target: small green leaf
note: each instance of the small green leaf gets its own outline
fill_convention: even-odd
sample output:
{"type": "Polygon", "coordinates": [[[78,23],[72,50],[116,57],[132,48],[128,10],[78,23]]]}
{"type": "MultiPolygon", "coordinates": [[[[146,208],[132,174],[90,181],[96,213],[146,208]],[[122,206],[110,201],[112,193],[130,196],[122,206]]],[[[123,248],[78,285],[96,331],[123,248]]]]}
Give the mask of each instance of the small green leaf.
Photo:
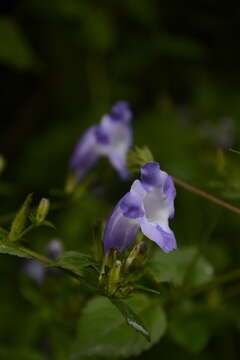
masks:
{"type": "Polygon", "coordinates": [[[149,293],[157,295],[160,295],[160,292],[157,290],[149,288],[139,284],[134,284],[133,287],[134,285],[134,289],[149,293]]]}
{"type": "Polygon", "coordinates": [[[147,266],[149,271],[157,282],[171,282],[175,285],[180,286],[186,281],[188,285],[197,286],[209,281],[213,278],[213,273],[214,273],[212,265],[201,255],[199,254],[197,249],[192,247],[182,249],[166,254],[159,250],[156,250],[149,262],[147,266]]]}
{"type": "Polygon", "coordinates": [[[6,254],[21,257],[26,258],[30,258],[30,256],[28,255],[23,251],[19,249],[17,245],[13,244],[13,243],[3,239],[0,239],[0,254],[6,254]]]}
{"type": "MultiPolygon", "coordinates": [[[[124,357],[128,357],[138,355],[143,351],[148,349],[162,337],[166,329],[166,320],[165,315],[160,305],[152,301],[152,299],[142,294],[134,294],[126,303],[129,307],[133,309],[136,316],[141,318],[146,326],[150,330],[151,336],[150,342],[138,332],[132,326],[128,326],[125,320],[118,310],[108,298],[99,296],[90,300],[84,309],[78,325],[77,339],[74,348],[74,352],[71,358],[73,360],[81,359],[85,356],[97,356],[105,358],[124,357]]],[[[136,319],[135,314],[132,319],[136,319]]]]}
{"type": "Polygon", "coordinates": [[[150,336],[149,332],[145,327],[145,326],[142,322],[134,312],[128,305],[127,303],[121,300],[117,299],[111,299],[112,303],[116,306],[121,313],[125,319],[128,325],[133,327],[136,331],[140,332],[149,342],[150,340],[150,336]]]}
{"type": "Polygon", "coordinates": [[[54,264],[58,267],[62,267],[61,268],[72,272],[79,276],[83,276],[83,270],[87,267],[92,267],[97,270],[97,265],[93,259],[89,256],[85,254],[74,251],[67,251],[69,252],[65,252],[54,264]]]}
{"type": "Polygon", "coordinates": [[[45,221],[42,221],[40,225],[43,226],[45,226],[53,229],[56,230],[56,229],[55,225],[51,222],[47,220],[43,220],[45,221]]]}
{"type": "Polygon", "coordinates": [[[32,200],[33,195],[31,194],[29,194],[24,202],[22,206],[16,215],[12,223],[9,235],[9,240],[13,242],[17,240],[18,240],[19,236],[25,228],[28,217],[31,211],[31,208],[30,208],[32,200]]]}

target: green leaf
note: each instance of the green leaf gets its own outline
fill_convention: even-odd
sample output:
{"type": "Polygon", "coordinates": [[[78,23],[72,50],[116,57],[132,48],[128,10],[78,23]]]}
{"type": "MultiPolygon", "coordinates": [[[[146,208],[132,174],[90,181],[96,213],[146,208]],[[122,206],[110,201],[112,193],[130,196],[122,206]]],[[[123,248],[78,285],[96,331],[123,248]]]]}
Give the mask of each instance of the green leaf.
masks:
{"type": "Polygon", "coordinates": [[[6,254],[21,257],[26,258],[30,258],[30,256],[28,255],[23,251],[18,248],[18,246],[2,238],[2,240],[0,237],[0,254],[6,254]]]}
{"type": "Polygon", "coordinates": [[[69,271],[79,278],[81,287],[81,289],[88,293],[96,294],[99,293],[98,280],[99,271],[97,263],[88,255],[73,251],[65,252],[55,263],[54,261],[54,266],[58,267],[64,270],[69,271]]]}
{"type": "Polygon", "coordinates": [[[45,221],[41,222],[40,226],[45,226],[53,229],[56,230],[56,229],[55,225],[51,222],[47,220],[43,220],[45,221]]]}
{"type": "Polygon", "coordinates": [[[156,250],[149,262],[147,266],[149,271],[157,282],[172,282],[174,285],[179,286],[183,284],[183,282],[187,282],[187,284],[193,286],[197,286],[209,281],[213,278],[213,267],[203,256],[199,254],[197,249],[192,247],[182,249],[166,254],[159,250],[156,250]]]}
{"type": "Polygon", "coordinates": [[[84,309],[78,325],[77,340],[74,349],[74,353],[71,360],[81,359],[85,356],[97,356],[111,359],[114,357],[127,357],[137,355],[143,351],[148,349],[159,340],[166,330],[166,320],[165,315],[160,305],[154,302],[148,297],[142,294],[135,294],[125,303],[133,309],[137,317],[141,317],[149,330],[151,334],[151,342],[147,341],[144,337],[131,326],[127,325],[125,320],[108,298],[102,297],[96,297],[90,300],[84,309]]]}
{"type": "Polygon", "coordinates": [[[125,319],[128,325],[133,327],[136,331],[140,332],[149,342],[150,340],[150,336],[149,332],[145,327],[145,326],[141,320],[135,313],[128,305],[126,302],[118,299],[111,299],[112,303],[116,306],[121,313],[125,319]]]}
{"type": "Polygon", "coordinates": [[[19,69],[27,69],[32,68],[35,62],[35,57],[32,50],[23,35],[20,28],[19,28],[18,24],[9,18],[5,18],[1,17],[0,20],[0,29],[1,27],[0,36],[0,41],[1,45],[0,50],[0,62],[2,62],[15,67],[19,69]]]}
{"type": "Polygon", "coordinates": [[[194,353],[201,351],[207,344],[211,334],[211,330],[209,325],[209,321],[205,314],[196,314],[186,311],[178,312],[180,311],[176,310],[173,315],[173,319],[169,323],[169,333],[172,338],[174,342],[186,349],[194,353]]]}
{"type": "Polygon", "coordinates": [[[91,257],[85,254],[74,251],[67,251],[69,252],[65,252],[54,264],[58,267],[62,267],[61,268],[72,272],[81,277],[84,273],[83,270],[87,267],[92,267],[97,270],[97,265],[91,257]]]}

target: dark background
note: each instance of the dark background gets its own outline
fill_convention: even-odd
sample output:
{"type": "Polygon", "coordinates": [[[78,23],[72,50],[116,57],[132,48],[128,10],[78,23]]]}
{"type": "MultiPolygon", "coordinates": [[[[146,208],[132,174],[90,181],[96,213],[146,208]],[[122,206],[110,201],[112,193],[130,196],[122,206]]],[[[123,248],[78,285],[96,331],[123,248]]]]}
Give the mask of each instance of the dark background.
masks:
{"type": "MultiPolygon", "coordinates": [[[[78,138],[87,127],[99,121],[102,114],[108,112],[112,103],[121,99],[128,100],[133,110],[134,139],[137,145],[148,145],[157,160],[166,171],[238,206],[240,197],[240,156],[229,152],[228,148],[240,149],[240,96],[239,63],[240,59],[238,29],[240,21],[240,8],[230,1],[223,3],[211,0],[198,2],[170,0],[125,0],[121,1],[57,0],[48,1],[36,0],[0,1],[0,153],[5,157],[7,164],[1,179],[0,193],[1,197],[0,226],[9,226],[13,213],[28,192],[35,192],[35,202],[42,196],[54,196],[56,189],[63,189],[67,177],[69,157],[78,138]]],[[[1,256],[2,293],[0,297],[0,331],[4,334],[0,339],[3,359],[11,359],[17,350],[27,360],[25,349],[33,349],[28,359],[40,359],[38,353],[51,354],[51,359],[66,359],[59,345],[68,335],[58,330],[58,320],[66,327],[65,319],[55,320],[56,313],[37,317],[38,307],[31,296],[23,291],[30,286],[21,284],[21,261],[1,256]],[[48,341],[43,337],[46,327],[50,333],[48,341]],[[22,327],[32,329],[24,336],[22,327]],[[37,323],[34,331],[32,323],[37,323]]],[[[176,205],[176,215],[173,226],[176,232],[179,247],[193,245],[199,248],[213,265],[218,274],[239,266],[239,217],[179,189],[176,205]]],[[[85,249],[87,238],[95,221],[107,215],[114,204],[127,189],[129,184],[120,184],[115,172],[103,161],[96,169],[96,190],[73,207],[53,212],[51,216],[57,227],[57,236],[61,238],[67,249],[85,249]]],[[[168,337],[142,357],[146,358],[167,357],[171,359],[238,359],[239,315],[239,283],[234,284],[234,294],[225,303],[224,292],[220,295],[228,314],[218,328],[215,317],[212,334],[197,353],[168,337]]],[[[42,251],[48,240],[56,235],[47,230],[42,230],[30,240],[42,251]]],[[[192,336],[198,337],[198,326],[192,336]]],[[[222,308],[216,316],[224,313],[222,308]]]]}

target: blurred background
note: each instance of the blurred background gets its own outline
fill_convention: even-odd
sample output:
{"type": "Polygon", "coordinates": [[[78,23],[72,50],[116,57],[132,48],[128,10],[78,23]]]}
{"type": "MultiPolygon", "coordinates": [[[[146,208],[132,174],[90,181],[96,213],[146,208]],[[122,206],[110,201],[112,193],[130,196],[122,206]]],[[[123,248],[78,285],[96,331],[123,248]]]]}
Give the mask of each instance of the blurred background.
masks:
{"type": "MultiPolygon", "coordinates": [[[[240,149],[240,97],[239,66],[240,56],[237,33],[240,19],[240,12],[231,1],[226,4],[211,0],[198,2],[170,0],[124,0],[120,2],[85,0],[4,0],[0,5],[0,153],[5,157],[6,165],[0,181],[0,226],[8,227],[16,210],[28,192],[34,192],[36,202],[43,196],[51,197],[54,205],[50,217],[57,227],[56,231],[45,229],[34,232],[31,236],[31,244],[41,252],[45,251],[48,241],[55,237],[61,239],[66,250],[88,251],[92,227],[96,221],[106,218],[116,202],[128,188],[129,183],[120,183],[116,173],[104,159],[96,168],[94,184],[91,192],[70,206],[64,203],[61,192],[64,188],[68,171],[69,158],[76,142],[86,128],[99,121],[102,115],[110,110],[111,104],[118,100],[128,100],[134,113],[133,123],[135,144],[148,146],[163,169],[175,176],[238,206],[240,198],[240,157],[228,148],[240,149]]],[[[0,310],[0,359],[13,359],[17,353],[19,359],[68,359],[68,352],[75,329],[75,319],[80,310],[82,298],[76,301],[76,291],[65,276],[60,289],[54,277],[46,280],[46,285],[40,287],[22,274],[23,260],[0,255],[1,283],[0,310]]],[[[240,323],[239,292],[240,283],[236,281],[229,285],[204,297],[204,304],[192,304],[196,312],[189,322],[185,316],[186,304],[177,309],[181,322],[176,324],[169,312],[170,330],[161,341],[137,359],[154,359],[158,357],[173,359],[238,359],[238,347],[240,323]]],[[[171,223],[176,233],[179,247],[194,247],[201,251],[207,264],[217,274],[222,274],[239,266],[240,253],[239,236],[239,217],[183,190],[178,188],[175,220],[171,223]]]]}

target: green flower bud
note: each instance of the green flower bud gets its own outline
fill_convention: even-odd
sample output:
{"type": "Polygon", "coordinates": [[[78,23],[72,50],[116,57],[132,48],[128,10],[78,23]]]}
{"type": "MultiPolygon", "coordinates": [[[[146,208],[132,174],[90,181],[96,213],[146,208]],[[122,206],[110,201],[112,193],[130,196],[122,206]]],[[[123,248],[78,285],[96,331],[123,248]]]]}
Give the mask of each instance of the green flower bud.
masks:
{"type": "Polygon", "coordinates": [[[24,229],[29,215],[31,210],[32,194],[29,194],[23,204],[21,208],[16,215],[12,223],[9,235],[9,241],[11,241],[13,242],[17,240],[24,229]]]}
{"type": "Polygon", "coordinates": [[[117,260],[112,267],[109,272],[108,277],[108,295],[110,296],[114,295],[114,294],[116,291],[120,282],[121,275],[121,271],[122,263],[120,260],[117,260]]]}
{"type": "Polygon", "coordinates": [[[44,221],[48,214],[50,206],[50,201],[46,198],[42,198],[37,209],[36,215],[36,219],[37,223],[42,223],[44,221]]]}
{"type": "Polygon", "coordinates": [[[140,266],[143,262],[144,262],[148,246],[147,247],[147,243],[143,242],[139,242],[136,246],[135,245],[129,254],[125,262],[124,269],[125,272],[127,272],[132,268],[140,266]]]}
{"type": "Polygon", "coordinates": [[[137,172],[139,171],[139,167],[143,166],[145,163],[154,161],[153,155],[152,154],[148,147],[144,146],[142,148],[138,147],[136,147],[132,150],[129,151],[128,156],[128,166],[130,171],[133,172],[137,172]]]}

